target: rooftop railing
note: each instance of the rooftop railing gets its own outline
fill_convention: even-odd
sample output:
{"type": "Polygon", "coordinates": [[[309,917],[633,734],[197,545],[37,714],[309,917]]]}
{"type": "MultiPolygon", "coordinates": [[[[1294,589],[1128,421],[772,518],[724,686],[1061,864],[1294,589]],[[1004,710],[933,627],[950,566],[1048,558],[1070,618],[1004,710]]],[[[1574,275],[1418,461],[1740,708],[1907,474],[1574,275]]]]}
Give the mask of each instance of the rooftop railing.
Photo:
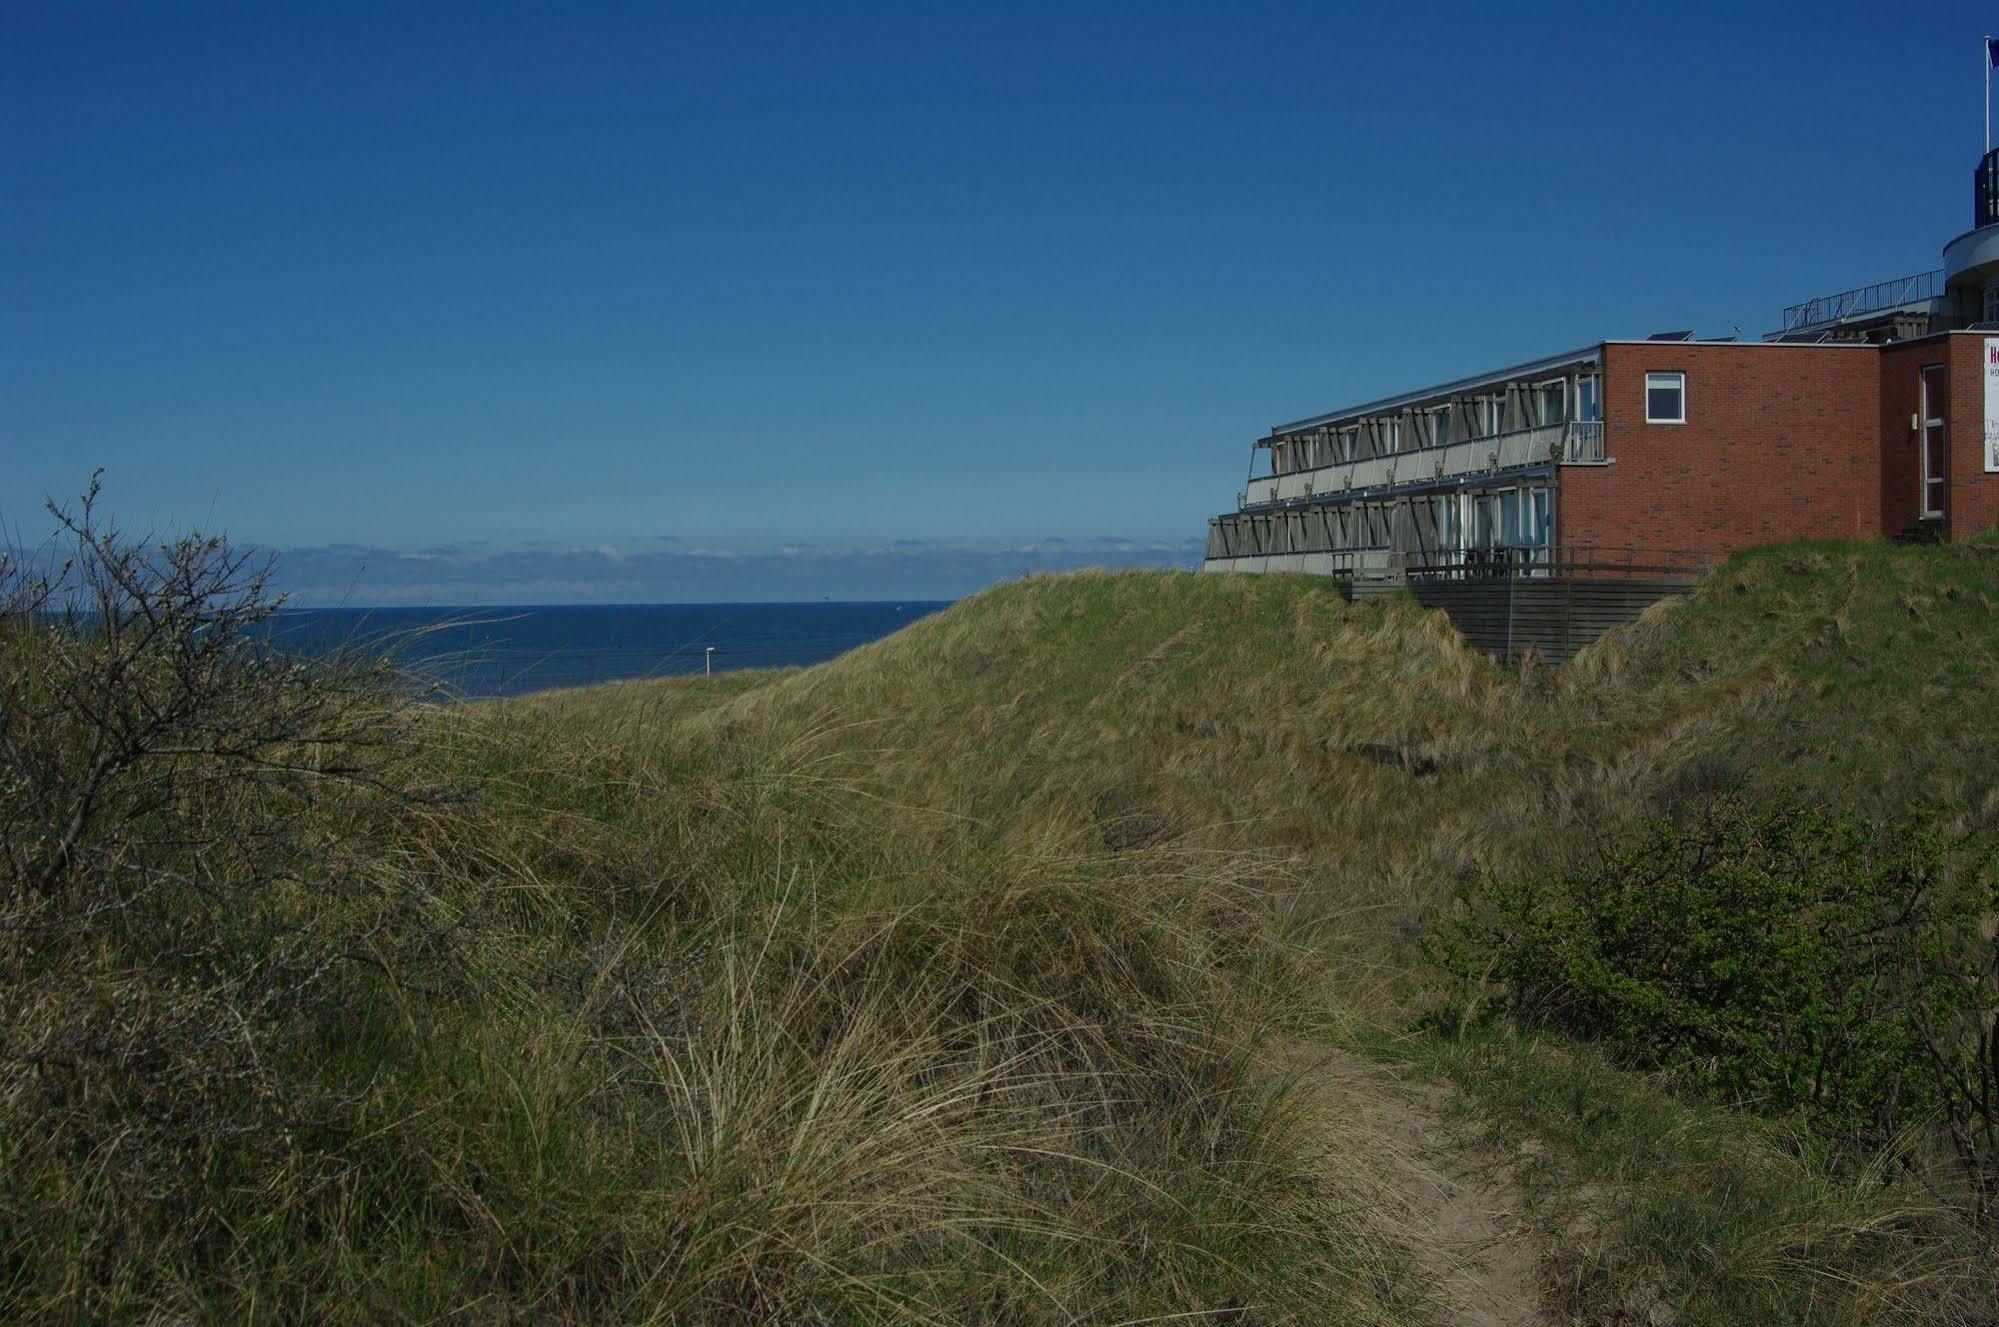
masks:
{"type": "MultiPolygon", "coordinates": [[[[1786,307],[1783,312],[1783,332],[1790,332],[1843,321],[1854,317],[1936,298],[1943,293],[1942,272],[1937,269],[1818,298],[1801,304],[1786,307]]],[[[1986,205],[1981,193],[1981,209],[1986,205]]]]}

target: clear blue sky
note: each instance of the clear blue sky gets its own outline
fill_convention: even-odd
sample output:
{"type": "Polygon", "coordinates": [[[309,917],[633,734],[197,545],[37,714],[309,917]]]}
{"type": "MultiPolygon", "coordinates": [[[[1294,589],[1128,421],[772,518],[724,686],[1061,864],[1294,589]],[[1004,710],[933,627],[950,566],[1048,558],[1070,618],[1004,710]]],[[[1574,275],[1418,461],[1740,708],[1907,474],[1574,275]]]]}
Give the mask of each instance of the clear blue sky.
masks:
{"type": "Polygon", "coordinates": [[[1274,422],[1615,335],[1769,330],[1786,302],[1927,268],[1965,223],[1980,138],[1979,39],[1999,18],[1968,6],[1256,6],[60,4],[0,6],[0,521],[33,534],[38,503],[107,466],[108,503],[134,524],[214,527],[280,552],[307,598],[438,602],[954,595],[1031,566],[1182,558],[1240,486],[1249,440],[1274,422]]]}

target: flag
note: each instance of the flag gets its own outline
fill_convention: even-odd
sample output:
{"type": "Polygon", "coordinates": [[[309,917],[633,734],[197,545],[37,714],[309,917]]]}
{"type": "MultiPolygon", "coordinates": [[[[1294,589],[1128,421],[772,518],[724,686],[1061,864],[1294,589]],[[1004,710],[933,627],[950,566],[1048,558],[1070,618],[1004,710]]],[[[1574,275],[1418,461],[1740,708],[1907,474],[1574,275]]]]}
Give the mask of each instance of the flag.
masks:
{"type": "Polygon", "coordinates": [[[1999,67],[1999,40],[1987,36],[1986,43],[1990,67],[1999,67]]]}

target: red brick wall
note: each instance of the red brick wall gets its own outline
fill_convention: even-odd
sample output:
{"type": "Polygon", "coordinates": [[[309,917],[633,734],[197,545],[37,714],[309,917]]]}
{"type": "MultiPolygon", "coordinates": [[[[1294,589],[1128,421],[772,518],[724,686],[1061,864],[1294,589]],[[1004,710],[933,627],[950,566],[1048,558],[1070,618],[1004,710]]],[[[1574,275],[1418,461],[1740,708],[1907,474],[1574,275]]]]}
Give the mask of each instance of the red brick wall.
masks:
{"type": "Polygon", "coordinates": [[[1748,344],[1610,343],[1604,347],[1604,406],[1607,466],[1561,468],[1557,501],[1558,538],[1563,545],[1725,552],[1760,543],[1807,537],[1865,537],[1880,532],[1883,507],[1879,352],[1870,347],[1748,344]],[[1654,369],[1687,373],[1686,424],[1649,426],[1645,421],[1644,379],[1654,369]]]}
{"type": "MultiPolygon", "coordinates": [[[[1942,336],[1886,347],[1880,353],[1881,445],[1881,500],[1880,533],[1891,534],[1911,528],[1921,519],[1921,430],[1911,428],[1911,418],[1922,409],[1921,371],[1925,366],[1950,364],[1953,338],[1942,336]]],[[[1962,399],[1962,393],[1956,390],[1955,371],[1946,374],[1952,404],[1962,399]]],[[[1948,426],[1953,434],[1958,431],[1956,418],[1950,415],[1948,426]]]]}
{"type": "Polygon", "coordinates": [[[1984,333],[1959,333],[1950,335],[1951,393],[1947,515],[1952,538],[1961,538],[1999,525],[1999,474],[1988,474],[1983,469],[1984,397],[1984,333]]]}

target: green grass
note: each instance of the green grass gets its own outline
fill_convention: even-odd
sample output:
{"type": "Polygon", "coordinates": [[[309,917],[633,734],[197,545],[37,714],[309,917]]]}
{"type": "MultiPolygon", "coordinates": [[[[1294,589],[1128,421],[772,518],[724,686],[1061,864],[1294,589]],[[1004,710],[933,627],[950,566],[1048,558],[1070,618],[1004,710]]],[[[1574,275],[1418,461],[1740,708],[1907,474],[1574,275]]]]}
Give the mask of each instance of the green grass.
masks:
{"type": "Polygon", "coordinates": [[[1713,574],[1698,595],[1596,651],[1563,682],[1574,699],[1605,708],[1595,730],[1617,742],[1686,724],[1697,708],[1717,703],[1740,716],[1717,732],[1701,732],[1697,758],[1726,764],[1756,780],[1784,779],[1836,793],[1857,806],[1905,809],[1913,805],[1949,810],[1982,829],[1999,825],[1999,770],[1977,754],[1990,748],[1999,719],[1975,699],[1999,669],[1999,634],[1992,627],[1999,600],[1999,543],[1990,539],[1924,548],[1901,548],[1883,543],[1779,545],[1740,555],[1713,574]]]}
{"type": "MultiPolygon", "coordinates": [[[[1442,898],[1466,875],[1570,852],[1718,781],[1779,786],[1861,808],[1920,801],[1966,832],[1999,824],[1999,557],[1990,543],[1913,550],[1813,544],[1757,551],[1561,670],[1508,671],[1464,649],[1447,622],[1403,597],[1350,604],[1315,578],[1146,573],[1033,577],[997,587],[819,668],[623,683],[415,716],[415,748],[426,776],[467,796],[418,806],[384,805],[361,788],[318,802],[315,852],[289,862],[255,907],[186,904],[151,920],[216,941],[199,953],[161,950],[151,925],[76,921],[55,940],[0,933],[0,1317],[51,1321],[1121,1322],[1161,1319],[1385,1324],[1426,1321],[1413,1232],[1364,1119],[1327,1118],[1271,1062],[1296,1038],[1319,1034],[1370,1039],[1462,1086],[1492,1128],[1544,1140],[1546,1159],[1521,1173],[1559,1236],[1548,1265],[1581,1321],[1651,1293],[1685,1294],[1683,1321],[1964,1321],[1963,1230],[1906,1182],[1837,1175],[1747,1117],[1675,1103],[1669,1090],[1566,1050],[1483,1033],[1463,1043],[1380,1044],[1431,980],[1413,949],[1442,898]],[[168,1058],[126,1055],[133,1045],[186,1047],[221,1067],[182,1097],[168,1058]],[[308,984],[281,953],[332,960],[308,984]]],[[[7,666],[27,676],[32,641],[9,645],[7,666]]]]}
{"type": "Polygon", "coordinates": [[[214,909],[151,898],[144,917],[42,907],[43,937],[0,954],[15,1009],[1,1081],[0,1305],[11,1320],[515,1320],[699,1322],[1111,1322],[1237,1309],[1264,1321],[1400,1323],[1411,1300],[1395,1230],[1370,1216],[1370,1172],[1339,1122],[1307,1125],[1254,1053],[1278,1012],[1283,952],[1258,901],[1257,865],[1165,843],[1115,854],[1056,837],[992,841],[949,814],[890,804],[853,783],[832,758],[860,729],[815,712],[720,718],[693,688],[613,690],[419,715],[431,776],[476,796],[410,806],[343,785],[312,806],[338,835],[371,883],[366,891],[329,890],[311,858],[289,861],[254,900],[213,881],[214,909]],[[184,1054],[218,1056],[215,1078],[183,1093],[172,1063],[184,1054]],[[228,941],[190,957],[156,927],[228,941]],[[568,712],[591,704],[619,714],[612,734],[568,712]],[[296,941],[331,964],[266,961],[296,941]]]}
{"type": "Polygon", "coordinates": [[[1556,1311],[1578,1322],[1642,1322],[1662,1304],[1683,1327],[1981,1321],[1993,1291],[1987,1246],[1948,1199],[1954,1177],[1919,1155],[1891,1154],[1862,1167],[1832,1167],[1810,1135],[1742,1113],[1683,1100],[1666,1082],[1621,1071],[1593,1050],[1551,1036],[1492,1026],[1449,1035],[1373,1039],[1370,1049],[1453,1084],[1462,1093],[1458,1123],[1477,1155],[1515,1176],[1546,1247],[1541,1280],[1556,1311]]]}

